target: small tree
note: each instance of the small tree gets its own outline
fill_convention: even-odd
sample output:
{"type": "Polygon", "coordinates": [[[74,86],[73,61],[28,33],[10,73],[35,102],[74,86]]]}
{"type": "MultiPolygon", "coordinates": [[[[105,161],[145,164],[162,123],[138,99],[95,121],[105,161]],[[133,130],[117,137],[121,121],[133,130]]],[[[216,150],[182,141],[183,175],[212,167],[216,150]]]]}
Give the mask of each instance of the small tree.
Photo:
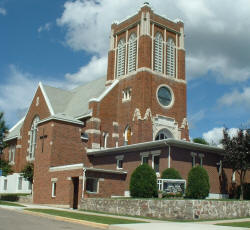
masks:
{"type": "Polygon", "coordinates": [[[0,112],[0,160],[1,162],[1,157],[2,151],[6,146],[6,145],[3,139],[4,139],[4,136],[7,131],[7,127],[4,120],[4,113],[2,112],[0,112]]]}
{"type": "Polygon", "coordinates": [[[204,144],[205,145],[209,145],[209,144],[204,138],[198,137],[196,138],[194,138],[193,141],[195,143],[204,144]]]}
{"type": "Polygon", "coordinates": [[[131,176],[130,183],[130,193],[132,197],[143,198],[150,198],[158,196],[157,191],[157,180],[155,171],[148,165],[147,164],[143,164],[141,165],[135,169],[131,176]]]}
{"type": "Polygon", "coordinates": [[[209,181],[209,177],[205,169],[199,166],[195,166],[197,167],[192,168],[189,173],[188,176],[188,183],[186,192],[186,196],[189,198],[199,199],[203,199],[207,197],[209,193],[210,187],[209,181]]]}
{"type": "Polygon", "coordinates": [[[224,162],[226,166],[230,167],[233,171],[233,172],[237,172],[240,178],[240,187],[241,189],[240,200],[243,200],[244,196],[244,189],[245,177],[248,170],[250,170],[250,130],[245,130],[240,129],[235,137],[230,137],[229,132],[228,134],[228,129],[224,129],[223,132],[223,138],[221,143],[222,143],[226,153],[224,157],[223,163],[224,162]]]}
{"type": "Polygon", "coordinates": [[[33,177],[34,167],[33,163],[27,163],[27,164],[23,170],[21,172],[22,176],[28,181],[31,183],[33,183],[33,177]]]}
{"type": "Polygon", "coordinates": [[[1,159],[0,162],[0,169],[2,169],[2,175],[5,176],[6,176],[12,173],[13,172],[12,167],[9,163],[9,162],[3,159],[1,159]]]}
{"type": "Polygon", "coordinates": [[[162,172],[162,174],[161,178],[164,179],[182,179],[182,178],[180,174],[176,169],[172,168],[169,168],[165,170],[162,172]]]}

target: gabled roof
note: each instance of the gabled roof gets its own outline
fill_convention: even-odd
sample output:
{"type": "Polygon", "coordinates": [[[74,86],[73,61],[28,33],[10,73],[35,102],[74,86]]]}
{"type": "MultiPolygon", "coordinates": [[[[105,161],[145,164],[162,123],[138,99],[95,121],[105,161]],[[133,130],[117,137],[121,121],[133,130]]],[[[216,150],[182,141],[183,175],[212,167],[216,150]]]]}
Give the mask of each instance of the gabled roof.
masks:
{"type": "Polygon", "coordinates": [[[4,141],[8,141],[9,140],[14,139],[20,136],[20,130],[23,124],[25,118],[24,116],[21,120],[16,123],[16,125],[11,128],[8,133],[4,139],[4,141]]]}
{"type": "Polygon", "coordinates": [[[75,118],[88,114],[91,112],[88,108],[88,103],[91,98],[97,97],[105,91],[105,84],[106,78],[104,77],[93,81],[89,82],[74,89],[70,90],[65,90],[45,85],[42,85],[44,91],[45,97],[47,97],[50,104],[54,113],[50,115],[58,114],[62,113],[75,118]]]}
{"type": "MultiPolygon", "coordinates": [[[[97,98],[105,92],[109,90],[109,88],[114,86],[105,87],[106,76],[87,83],[71,90],[66,90],[46,85],[45,85],[40,82],[39,86],[42,92],[50,112],[51,116],[41,121],[41,122],[53,119],[62,120],[73,123],[82,124],[82,122],[76,119],[86,115],[90,115],[92,111],[88,109],[89,100],[93,98],[97,98]]],[[[17,138],[20,134],[20,130],[22,126],[23,122],[25,118],[20,121],[10,130],[5,139],[6,141],[17,138]]]]}

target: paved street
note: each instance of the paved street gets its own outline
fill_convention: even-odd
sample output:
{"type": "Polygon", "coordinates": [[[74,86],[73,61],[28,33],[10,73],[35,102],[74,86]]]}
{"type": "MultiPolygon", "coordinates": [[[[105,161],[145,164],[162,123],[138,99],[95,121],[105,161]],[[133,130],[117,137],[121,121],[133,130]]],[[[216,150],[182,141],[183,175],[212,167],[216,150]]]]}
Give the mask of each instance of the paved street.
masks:
{"type": "Polygon", "coordinates": [[[42,217],[24,214],[20,212],[0,208],[0,230],[98,230],[95,228],[93,228],[78,224],[76,224],[60,221],[46,218],[42,217]]]}

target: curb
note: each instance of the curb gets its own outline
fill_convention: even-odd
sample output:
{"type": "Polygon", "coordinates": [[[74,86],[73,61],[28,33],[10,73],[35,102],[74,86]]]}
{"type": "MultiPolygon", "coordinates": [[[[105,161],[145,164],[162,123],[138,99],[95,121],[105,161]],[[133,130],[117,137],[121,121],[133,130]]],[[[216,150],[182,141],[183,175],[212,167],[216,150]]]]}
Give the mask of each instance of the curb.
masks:
{"type": "Polygon", "coordinates": [[[93,227],[104,229],[109,229],[109,225],[108,224],[104,224],[98,223],[82,220],[74,219],[65,217],[57,216],[41,213],[39,213],[35,212],[24,210],[21,212],[27,214],[31,215],[45,217],[51,219],[59,220],[61,221],[75,223],[84,225],[88,226],[93,227]]]}

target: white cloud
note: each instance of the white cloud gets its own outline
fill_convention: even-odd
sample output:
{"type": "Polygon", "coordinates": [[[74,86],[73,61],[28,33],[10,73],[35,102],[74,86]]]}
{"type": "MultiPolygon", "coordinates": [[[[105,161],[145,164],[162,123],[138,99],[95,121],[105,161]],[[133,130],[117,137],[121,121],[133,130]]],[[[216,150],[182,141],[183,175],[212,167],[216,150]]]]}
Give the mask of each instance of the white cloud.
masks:
{"type": "MultiPolygon", "coordinates": [[[[19,119],[25,115],[27,109],[30,105],[38,85],[40,79],[44,79],[44,77],[35,76],[29,73],[23,71],[18,68],[14,65],[10,65],[9,68],[7,82],[1,83],[0,88],[0,111],[4,111],[6,120],[9,126],[11,126],[19,119]]],[[[44,83],[52,86],[61,87],[65,87],[69,85],[66,81],[44,81],[44,83]]]]}
{"type": "MultiPolygon", "coordinates": [[[[200,77],[207,73],[212,72],[222,84],[235,81],[242,82],[250,79],[250,69],[248,61],[250,58],[250,30],[245,29],[249,28],[250,14],[250,0],[244,0],[235,1],[231,0],[192,0],[188,1],[184,0],[178,0],[174,1],[168,0],[153,0],[152,7],[158,13],[170,18],[182,18],[185,24],[187,59],[187,75],[189,79],[195,79],[195,77],[200,77]]],[[[64,10],[60,18],[57,19],[57,24],[66,29],[66,42],[73,50],[83,50],[102,57],[107,55],[109,43],[108,39],[110,31],[110,25],[115,20],[120,20],[136,12],[145,0],[136,1],[128,0],[113,1],[107,0],[86,1],[80,0],[68,1],[64,4],[64,10]]]]}
{"type": "Polygon", "coordinates": [[[105,57],[97,58],[95,55],[87,65],[80,68],[78,72],[72,74],[68,73],[65,76],[68,80],[74,83],[80,83],[89,81],[97,78],[106,76],[107,66],[107,57],[105,57]]]}
{"type": "Polygon", "coordinates": [[[194,129],[196,127],[196,123],[202,120],[205,116],[205,110],[201,110],[195,113],[190,115],[188,121],[189,119],[189,127],[190,129],[194,129]]]}
{"type": "Polygon", "coordinates": [[[228,93],[224,95],[220,98],[219,97],[218,102],[220,105],[231,106],[233,105],[235,108],[235,106],[239,106],[250,107],[250,87],[245,87],[242,92],[235,90],[230,93],[228,93]]]}
{"type": "Polygon", "coordinates": [[[8,13],[7,12],[6,9],[2,8],[0,8],[0,14],[4,16],[8,13]]]}
{"type": "MultiPolygon", "coordinates": [[[[202,135],[203,137],[209,144],[214,145],[221,146],[220,143],[223,138],[223,129],[225,128],[221,127],[217,127],[219,128],[214,128],[211,130],[207,132],[202,135]]],[[[231,128],[227,131],[229,132],[229,136],[231,137],[235,136],[238,132],[238,129],[236,128],[231,128]]]]}
{"type": "Polygon", "coordinates": [[[52,26],[52,24],[51,23],[47,23],[44,25],[39,27],[37,31],[39,32],[37,33],[41,33],[43,31],[50,31],[50,30],[52,26]]]}

